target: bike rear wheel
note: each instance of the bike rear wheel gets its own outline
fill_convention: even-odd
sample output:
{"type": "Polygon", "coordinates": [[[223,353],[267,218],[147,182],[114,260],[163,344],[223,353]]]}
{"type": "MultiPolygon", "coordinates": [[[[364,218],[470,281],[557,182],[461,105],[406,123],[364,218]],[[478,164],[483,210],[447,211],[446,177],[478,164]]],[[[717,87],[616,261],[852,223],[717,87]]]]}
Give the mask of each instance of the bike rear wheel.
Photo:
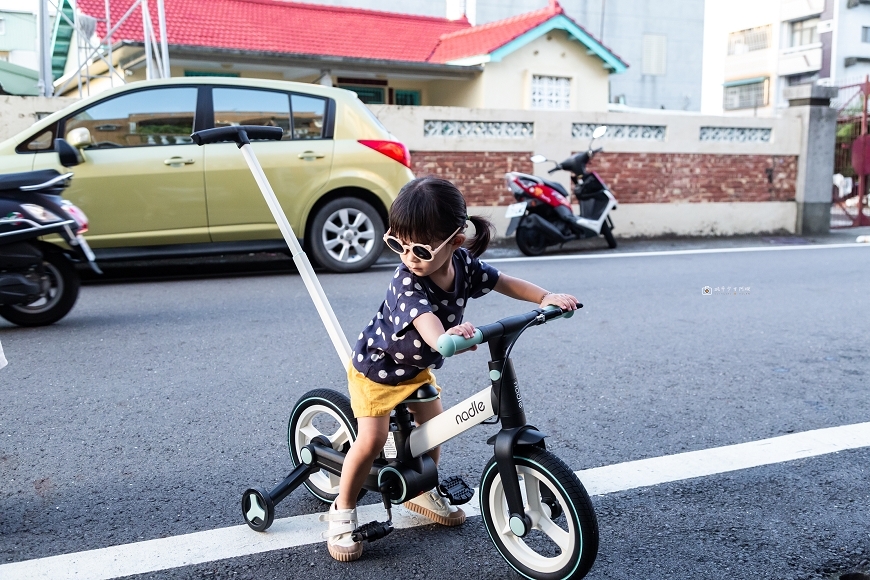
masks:
{"type": "MultiPolygon", "coordinates": [[[[304,394],[294,407],[288,422],[288,442],[291,459],[294,468],[301,464],[299,452],[301,448],[310,443],[316,437],[328,439],[333,449],[346,453],[357,436],[357,421],[354,415],[348,398],[338,392],[326,389],[315,389],[304,394]]],[[[305,487],[316,497],[330,504],[338,495],[340,477],[324,470],[312,474],[304,483],[305,487]]],[[[358,498],[365,494],[363,489],[358,498]]]]}
{"type": "Polygon", "coordinates": [[[517,448],[514,453],[525,509],[532,522],[532,530],[524,537],[517,537],[509,527],[510,515],[495,457],[485,467],[480,486],[480,506],[484,524],[496,548],[508,563],[523,576],[537,580],[563,580],[583,578],[589,571],[597,555],[599,538],[597,520],[589,497],[576,475],[558,458],[546,450],[535,448],[517,448]]]}

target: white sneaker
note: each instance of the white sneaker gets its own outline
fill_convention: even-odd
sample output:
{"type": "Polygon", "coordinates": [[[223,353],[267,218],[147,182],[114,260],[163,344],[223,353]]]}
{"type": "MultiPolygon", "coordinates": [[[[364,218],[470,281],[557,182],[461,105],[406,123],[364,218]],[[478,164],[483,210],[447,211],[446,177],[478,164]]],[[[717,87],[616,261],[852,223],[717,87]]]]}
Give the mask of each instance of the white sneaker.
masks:
{"type": "Polygon", "coordinates": [[[363,548],[361,542],[355,542],[352,538],[352,531],[357,528],[357,514],[356,509],[337,509],[334,502],[326,514],[319,515],[320,521],[329,521],[328,531],[322,533],[321,537],[327,540],[328,553],[336,560],[343,562],[348,562],[356,560],[362,555],[363,548]]]}
{"type": "Polygon", "coordinates": [[[404,507],[428,518],[439,524],[447,526],[457,526],[465,522],[466,516],[463,510],[450,504],[448,500],[433,489],[404,503],[404,507]]]}

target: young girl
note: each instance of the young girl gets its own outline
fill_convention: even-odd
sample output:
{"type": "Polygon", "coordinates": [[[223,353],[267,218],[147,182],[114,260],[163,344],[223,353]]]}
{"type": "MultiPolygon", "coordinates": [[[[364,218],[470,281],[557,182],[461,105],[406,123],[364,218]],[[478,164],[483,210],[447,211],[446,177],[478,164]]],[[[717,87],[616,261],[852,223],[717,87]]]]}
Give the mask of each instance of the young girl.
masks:
{"type": "MultiPolygon", "coordinates": [[[[362,543],[352,541],[351,531],[358,526],[355,502],[373,462],[383,449],[389,429],[389,416],[394,407],[426,383],[438,387],[431,369],[440,368],[444,360],[435,348],[439,336],[445,332],[470,338],[475,330],[471,323],[461,323],[468,299],[481,297],[491,291],[544,306],[553,305],[573,311],[578,300],[567,294],[554,294],[526,281],[505,275],[478,259],[490,242],[492,223],[480,216],[467,217],[465,199],[451,182],[433,177],[424,177],[410,182],[401,190],[390,211],[390,227],[384,237],[387,246],[401,256],[402,265],[397,268],[388,286],[386,298],[369,324],[358,337],[348,375],[351,404],[358,423],[358,434],[344,461],[338,495],[328,513],[321,516],[321,521],[329,521],[329,530],[324,533],[330,555],[338,561],[354,561],[362,555],[362,543]],[[464,248],[466,221],[474,224],[475,234],[468,249],[464,248]]],[[[447,527],[464,523],[465,513],[433,490],[404,503],[405,507],[447,527]]],[[[442,413],[441,400],[407,406],[419,425],[442,413]]],[[[437,464],[439,457],[439,447],[428,453],[437,464]]]]}

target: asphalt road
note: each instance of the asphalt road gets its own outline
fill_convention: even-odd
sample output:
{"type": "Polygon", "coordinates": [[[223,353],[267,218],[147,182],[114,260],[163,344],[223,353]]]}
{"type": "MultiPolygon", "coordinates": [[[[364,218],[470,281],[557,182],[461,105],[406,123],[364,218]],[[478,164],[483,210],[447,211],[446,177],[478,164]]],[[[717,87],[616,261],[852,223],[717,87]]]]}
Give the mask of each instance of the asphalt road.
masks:
{"type": "MultiPolygon", "coordinates": [[[[240,493],[251,485],[272,486],[287,473],[286,420],[295,401],[310,388],[346,389],[342,368],[300,279],[288,265],[247,267],[214,261],[212,265],[109,269],[110,279],[85,285],[73,313],[51,328],[20,329],[0,321],[0,340],[11,364],[0,372],[3,401],[0,419],[0,564],[241,524],[240,493]]],[[[809,250],[699,254],[577,260],[494,262],[503,271],[579,297],[585,306],[578,316],[527,331],[512,353],[531,422],[549,435],[548,447],[576,470],[762,439],[789,433],[869,421],[866,295],[870,284],[870,247],[809,250]],[[739,292],[702,296],[702,286],[744,288],[739,292]]],[[[593,497],[601,532],[600,555],[588,578],[829,579],[854,570],[870,571],[870,447],[823,456],[593,497]]],[[[443,577],[504,578],[513,575],[490,542],[479,517],[455,530],[426,527],[403,530],[367,547],[363,559],[350,565],[333,562],[322,543],[141,575],[150,578],[388,578],[443,577]]],[[[387,263],[352,277],[321,274],[320,279],[346,333],[355,337],[381,301],[392,270],[387,263]]],[[[492,450],[484,443],[495,427],[479,427],[448,444],[441,473],[462,476],[474,486],[492,450]]],[[[485,348],[449,361],[438,375],[448,406],[486,386],[486,353],[485,348]]],[[[471,302],[466,318],[479,325],[528,308],[505,297],[493,295],[471,302]]],[[[325,508],[300,488],[278,507],[278,517],[321,512],[325,508]]],[[[729,246],[790,244],[787,239],[720,241],[729,246]]]]}

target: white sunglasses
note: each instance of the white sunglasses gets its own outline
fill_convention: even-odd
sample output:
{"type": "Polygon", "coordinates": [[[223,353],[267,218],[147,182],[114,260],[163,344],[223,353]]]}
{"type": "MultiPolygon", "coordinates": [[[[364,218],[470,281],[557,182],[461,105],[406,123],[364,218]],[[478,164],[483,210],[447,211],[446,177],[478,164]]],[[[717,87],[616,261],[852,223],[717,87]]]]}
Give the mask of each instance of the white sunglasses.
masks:
{"type": "Polygon", "coordinates": [[[404,255],[410,251],[420,260],[428,262],[433,260],[435,255],[457,234],[466,227],[464,223],[456,230],[440,245],[434,250],[428,245],[421,244],[417,243],[405,244],[395,236],[390,235],[390,229],[384,234],[383,239],[387,246],[393,251],[400,255],[404,255]]]}

